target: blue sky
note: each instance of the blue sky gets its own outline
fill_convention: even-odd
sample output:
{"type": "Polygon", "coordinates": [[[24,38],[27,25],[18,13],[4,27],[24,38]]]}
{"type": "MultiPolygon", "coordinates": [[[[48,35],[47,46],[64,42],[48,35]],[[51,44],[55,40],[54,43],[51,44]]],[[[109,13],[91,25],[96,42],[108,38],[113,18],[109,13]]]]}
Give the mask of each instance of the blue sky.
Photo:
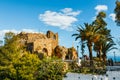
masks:
{"type": "MultiPolygon", "coordinates": [[[[115,4],[115,0],[0,0],[0,39],[2,39],[4,35],[5,32],[12,31],[16,33],[21,31],[34,32],[41,32],[45,33],[48,30],[50,30],[54,32],[58,32],[59,34],[59,44],[62,46],[71,47],[74,42],[74,44],[75,48],[78,43],[77,40],[75,43],[74,37],[71,37],[72,34],[76,33],[76,30],[78,25],[82,25],[86,22],[91,23],[99,11],[105,11],[107,15],[107,18],[105,19],[108,25],[107,26],[111,31],[112,36],[116,39],[120,37],[120,30],[119,32],[120,27],[116,26],[115,22],[113,21],[115,20],[114,17],[115,17],[114,12],[115,4]]],[[[120,54],[117,53],[120,51],[116,51],[116,54],[120,55],[120,54]]]]}

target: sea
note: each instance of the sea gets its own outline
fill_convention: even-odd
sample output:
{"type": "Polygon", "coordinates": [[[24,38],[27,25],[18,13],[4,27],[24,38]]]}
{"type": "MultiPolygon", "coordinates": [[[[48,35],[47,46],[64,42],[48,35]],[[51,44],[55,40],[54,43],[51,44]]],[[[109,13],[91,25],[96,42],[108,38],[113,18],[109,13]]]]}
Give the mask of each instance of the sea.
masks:
{"type": "Polygon", "coordinates": [[[115,62],[120,62],[120,56],[108,56],[107,59],[111,59],[115,62]]]}

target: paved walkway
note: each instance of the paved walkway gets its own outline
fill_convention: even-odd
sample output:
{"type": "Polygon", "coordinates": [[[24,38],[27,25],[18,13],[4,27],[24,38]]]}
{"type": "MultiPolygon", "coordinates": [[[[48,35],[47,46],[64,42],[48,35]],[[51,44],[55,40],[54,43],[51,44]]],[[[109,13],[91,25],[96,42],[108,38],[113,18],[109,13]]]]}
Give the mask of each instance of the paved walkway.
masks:
{"type": "Polygon", "coordinates": [[[107,66],[107,70],[110,71],[120,71],[120,66],[107,66]]]}
{"type": "Polygon", "coordinates": [[[120,71],[106,71],[108,72],[104,75],[99,75],[85,74],[71,73],[67,73],[67,77],[66,77],[62,80],[120,80],[120,71]]]}

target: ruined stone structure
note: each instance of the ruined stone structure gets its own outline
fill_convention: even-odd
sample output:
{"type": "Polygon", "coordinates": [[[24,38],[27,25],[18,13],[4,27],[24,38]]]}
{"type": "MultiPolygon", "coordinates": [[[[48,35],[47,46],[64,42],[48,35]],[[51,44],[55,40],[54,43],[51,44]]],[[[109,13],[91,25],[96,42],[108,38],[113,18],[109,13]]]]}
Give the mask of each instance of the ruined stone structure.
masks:
{"type": "Polygon", "coordinates": [[[62,60],[67,60],[65,59],[70,60],[76,60],[78,57],[77,52],[74,47],[70,48],[66,48],[63,46],[57,46],[55,49],[55,55],[58,56],[58,57],[64,59],[62,60]]]}
{"type": "Polygon", "coordinates": [[[46,31],[48,32],[46,34],[36,33],[25,33],[23,32],[19,34],[21,38],[21,43],[25,44],[27,46],[27,50],[28,50],[32,53],[36,52],[37,53],[44,53],[44,55],[48,56],[52,56],[52,55],[54,52],[55,47],[58,45],[58,33],[54,33],[50,31],[46,31]]]}
{"type": "Polygon", "coordinates": [[[67,48],[66,48],[63,46],[59,46],[58,43],[58,33],[54,33],[50,31],[46,31],[48,32],[46,34],[38,33],[26,33],[22,32],[19,34],[20,38],[21,45],[22,44],[24,45],[28,48],[26,49],[32,53],[41,53],[45,56],[48,56],[49,57],[53,55],[58,56],[58,57],[64,59],[62,60],[69,59],[75,59],[73,60],[77,59],[77,51],[75,49],[71,49],[71,51],[67,48]]]}

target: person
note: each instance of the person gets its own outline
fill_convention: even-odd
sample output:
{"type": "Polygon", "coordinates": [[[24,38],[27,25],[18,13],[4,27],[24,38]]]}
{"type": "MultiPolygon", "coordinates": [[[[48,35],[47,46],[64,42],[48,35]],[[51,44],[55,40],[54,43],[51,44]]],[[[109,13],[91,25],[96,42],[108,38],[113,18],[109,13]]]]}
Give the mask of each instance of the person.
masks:
{"type": "Polygon", "coordinates": [[[109,66],[113,66],[113,61],[111,57],[109,60],[108,58],[108,64],[109,66]]]}
{"type": "Polygon", "coordinates": [[[112,58],[110,59],[111,65],[112,66],[113,66],[113,62],[112,58]]]}
{"type": "Polygon", "coordinates": [[[81,58],[79,58],[78,61],[78,66],[81,66],[81,58]]]}
{"type": "Polygon", "coordinates": [[[108,59],[108,66],[110,66],[110,59],[108,59]]]}

